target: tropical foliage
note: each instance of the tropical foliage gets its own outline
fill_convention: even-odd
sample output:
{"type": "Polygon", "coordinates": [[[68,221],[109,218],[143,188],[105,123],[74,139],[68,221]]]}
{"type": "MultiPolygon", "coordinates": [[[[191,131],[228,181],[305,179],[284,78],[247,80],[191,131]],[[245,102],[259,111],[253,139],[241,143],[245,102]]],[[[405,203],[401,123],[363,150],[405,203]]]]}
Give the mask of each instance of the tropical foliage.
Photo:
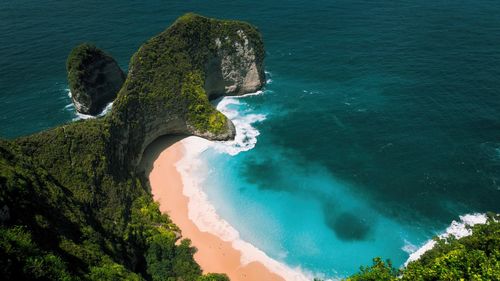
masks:
{"type": "Polygon", "coordinates": [[[348,278],[347,280],[354,281],[385,280],[401,280],[406,281],[420,280],[424,281],[437,280],[500,280],[500,216],[490,213],[487,224],[475,225],[472,229],[472,235],[458,239],[451,237],[447,239],[436,239],[437,243],[433,248],[425,253],[419,260],[409,263],[407,267],[399,270],[395,269],[390,262],[384,262],[379,258],[375,258],[371,267],[361,267],[360,272],[348,278]]]}
{"type": "MultiPolygon", "coordinates": [[[[104,118],[75,122],[33,135],[10,141],[0,140],[0,275],[3,280],[109,280],[228,281],[227,275],[219,274],[203,274],[193,258],[196,249],[192,247],[189,240],[179,240],[179,230],[160,210],[149,194],[147,178],[137,166],[124,164],[141,152],[142,140],[123,144],[124,137],[131,138],[144,132],[144,125],[139,118],[149,111],[173,112],[185,118],[189,125],[199,130],[217,133],[224,129],[226,119],[210,105],[203,89],[204,65],[210,53],[215,51],[214,38],[244,30],[247,35],[262,45],[260,34],[248,24],[232,21],[219,21],[191,14],[179,18],[168,30],[145,43],[131,60],[131,72],[117,98],[111,115],[104,118]]],[[[472,236],[460,239],[441,240],[434,249],[426,253],[420,260],[410,263],[407,268],[400,270],[394,269],[390,262],[375,258],[372,266],[365,267],[347,280],[497,280],[500,275],[500,222],[491,214],[488,225],[475,225],[472,236]]],[[[68,65],[77,65],[86,58],[74,54],[69,56],[68,65]]],[[[94,51],[91,45],[82,45],[78,54],[94,51]]],[[[256,49],[258,58],[264,55],[261,46],[256,49]]],[[[243,40],[235,36],[234,40],[243,40]]]]}

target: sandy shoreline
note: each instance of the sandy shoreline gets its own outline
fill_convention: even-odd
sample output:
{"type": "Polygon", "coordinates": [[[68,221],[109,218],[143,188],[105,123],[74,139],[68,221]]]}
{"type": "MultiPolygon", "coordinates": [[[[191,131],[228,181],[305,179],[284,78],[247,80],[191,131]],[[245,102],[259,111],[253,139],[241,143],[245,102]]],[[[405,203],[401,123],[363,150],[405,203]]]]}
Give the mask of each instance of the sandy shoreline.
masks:
{"type": "Polygon", "coordinates": [[[189,238],[198,250],[194,257],[197,262],[201,267],[204,273],[226,273],[232,281],[262,281],[285,280],[273,273],[262,264],[257,262],[252,262],[243,266],[240,261],[241,259],[241,252],[233,248],[231,243],[223,241],[218,237],[210,233],[200,231],[192,221],[188,218],[188,199],[183,193],[183,186],[181,176],[174,165],[183,157],[184,147],[179,138],[167,137],[162,137],[149,146],[144,155],[143,160],[143,165],[150,180],[151,190],[154,200],[159,202],[161,211],[168,214],[174,223],[181,229],[183,238],[189,238]]]}

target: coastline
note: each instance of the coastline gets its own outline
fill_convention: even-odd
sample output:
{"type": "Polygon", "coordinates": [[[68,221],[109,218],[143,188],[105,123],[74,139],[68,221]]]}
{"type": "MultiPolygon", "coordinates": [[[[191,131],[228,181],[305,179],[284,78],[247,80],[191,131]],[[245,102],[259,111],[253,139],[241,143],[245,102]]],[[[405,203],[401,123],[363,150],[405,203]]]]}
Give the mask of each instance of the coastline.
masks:
{"type": "Polygon", "coordinates": [[[169,215],[171,219],[181,230],[183,238],[189,238],[193,246],[199,249],[193,257],[205,273],[225,273],[233,281],[251,281],[255,280],[284,281],[285,279],[274,273],[262,263],[254,261],[245,264],[241,263],[242,252],[234,248],[231,242],[224,241],[219,237],[210,233],[201,231],[189,217],[189,200],[183,193],[184,187],[181,176],[175,165],[184,156],[185,148],[180,137],[161,137],[149,146],[144,154],[142,163],[146,173],[149,177],[151,192],[155,201],[160,203],[160,211],[169,215]]]}

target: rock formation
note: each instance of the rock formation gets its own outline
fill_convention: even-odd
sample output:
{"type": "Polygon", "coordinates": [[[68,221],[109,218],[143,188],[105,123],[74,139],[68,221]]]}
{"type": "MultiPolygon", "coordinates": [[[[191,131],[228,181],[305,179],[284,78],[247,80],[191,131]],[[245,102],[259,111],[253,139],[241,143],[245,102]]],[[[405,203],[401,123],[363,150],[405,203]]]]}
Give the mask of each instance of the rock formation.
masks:
{"type": "Polygon", "coordinates": [[[114,104],[110,116],[111,136],[114,141],[114,159],[119,167],[135,166],[139,163],[144,149],[159,136],[170,134],[194,135],[213,140],[228,140],[234,138],[235,130],[233,123],[210,104],[209,99],[224,95],[239,95],[255,91],[261,88],[265,82],[263,61],[264,57],[264,48],[261,36],[255,27],[243,22],[211,19],[194,14],[185,14],[166,30],[143,44],[130,61],[129,74],[114,104]]]}
{"type": "Polygon", "coordinates": [[[159,136],[177,134],[202,136],[214,140],[226,140],[235,137],[234,125],[209,102],[209,98],[229,94],[233,95],[254,91],[263,85],[263,45],[258,30],[246,23],[211,19],[188,13],[179,19],[170,27],[141,46],[131,59],[128,76],[120,88],[122,73],[107,55],[88,45],[77,46],[68,59],[68,77],[77,108],[86,113],[99,112],[95,108],[113,99],[112,95],[103,95],[97,89],[110,88],[109,83],[120,89],[114,101],[112,110],[104,117],[69,123],[32,135],[10,141],[0,140],[0,239],[0,275],[7,280],[56,280],[167,280],[227,280],[226,276],[202,275],[201,270],[191,257],[194,252],[187,241],[175,243],[178,238],[178,230],[167,217],[161,215],[148,190],[146,175],[139,165],[144,148],[159,136]]]}
{"type": "Polygon", "coordinates": [[[68,79],[73,102],[77,111],[84,114],[95,115],[99,114],[109,102],[113,102],[125,79],[125,75],[114,59],[93,45],[83,44],[74,48],[69,55],[67,62],[68,79]]]}
{"type": "Polygon", "coordinates": [[[265,76],[262,59],[262,56],[257,57],[257,52],[263,52],[260,42],[256,42],[247,36],[243,30],[237,30],[236,33],[239,40],[229,37],[215,38],[215,45],[216,47],[215,56],[209,59],[205,71],[207,75],[204,87],[206,92],[211,98],[223,95],[239,95],[254,92],[260,89],[265,82],[265,76]]]}

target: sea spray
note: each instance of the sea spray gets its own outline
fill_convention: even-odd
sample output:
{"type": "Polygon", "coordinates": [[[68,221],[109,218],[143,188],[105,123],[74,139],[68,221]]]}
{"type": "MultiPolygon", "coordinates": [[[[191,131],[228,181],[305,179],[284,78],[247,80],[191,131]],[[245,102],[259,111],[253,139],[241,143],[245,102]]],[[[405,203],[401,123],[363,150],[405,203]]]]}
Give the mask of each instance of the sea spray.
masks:
{"type": "MultiPolygon", "coordinates": [[[[468,236],[472,234],[471,226],[478,224],[482,224],[486,223],[487,219],[486,214],[479,213],[467,214],[460,217],[460,221],[452,221],[452,222],[445,232],[437,236],[441,239],[444,239],[453,236],[457,239],[468,236]]],[[[426,252],[432,249],[436,245],[436,241],[432,240],[429,240],[421,247],[412,253],[404,264],[406,266],[411,262],[417,260],[426,252]]]]}
{"type": "Polygon", "coordinates": [[[268,85],[272,83],[273,82],[272,77],[272,73],[267,71],[265,71],[266,79],[266,84],[268,85]]]}
{"type": "MultiPolygon", "coordinates": [[[[272,272],[281,276],[286,280],[295,281],[304,281],[313,279],[306,276],[300,268],[293,269],[288,266],[273,259],[253,245],[241,239],[238,231],[218,215],[216,209],[209,201],[202,187],[203,177],[193,176],[197,174],[204,174],[207,168],[200,156],[208,149],[213,149],[218,152],[228,154],[232,156],[255,147],[259,131],[251,125],[265,120],[265,115],[252,113],[244,114],[235,107],[241,106],[240,98],[245,96],[238,97],[226,97],[217,101],[217,108],[235,123],[236,135],[234,141],[220,142],[212,142],[196,137],[188,137],[181,141],[185,149],[184,157],[175,164],[181,176],[183,184],[183,194],[188,197],[188,216],[201,231],[212,233],[224,241],[231,242],[233,247],[241,252],[241,263],[244,265],[254,262],[262,263],[272,272]]],[[[244,96],[257,95],[262,93],[261,91],[244,96]]]]}

